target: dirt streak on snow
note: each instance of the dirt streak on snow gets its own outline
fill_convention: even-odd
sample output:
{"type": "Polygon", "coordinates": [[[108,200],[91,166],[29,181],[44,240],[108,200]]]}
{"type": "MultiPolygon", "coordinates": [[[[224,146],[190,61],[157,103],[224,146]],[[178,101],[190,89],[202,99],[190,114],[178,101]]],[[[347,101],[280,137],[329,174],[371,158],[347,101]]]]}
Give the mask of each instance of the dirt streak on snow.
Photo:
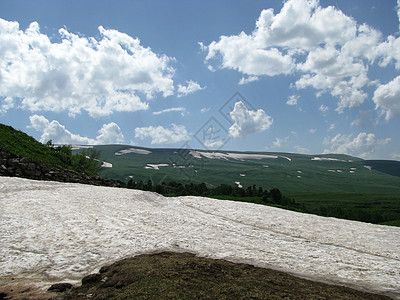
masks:
{"type": "Polygon", "coordinates": [[[126,257],[148,252],[166,250],[194,252],[201,256],[224,259],[283,270],[308,278],[343,284],[367,290],[388,293],[400,298],[400,228],[376,225],[303,214],[265,206],[195,197],[165,198],[156,194],[142,191],[75,184],[35,181],[18,178],[0,177],[0,278],[11,274],[16,280],[26,280],[39,286],[48,287],[50,283],[77,280],[104,265],[126,257]]]}

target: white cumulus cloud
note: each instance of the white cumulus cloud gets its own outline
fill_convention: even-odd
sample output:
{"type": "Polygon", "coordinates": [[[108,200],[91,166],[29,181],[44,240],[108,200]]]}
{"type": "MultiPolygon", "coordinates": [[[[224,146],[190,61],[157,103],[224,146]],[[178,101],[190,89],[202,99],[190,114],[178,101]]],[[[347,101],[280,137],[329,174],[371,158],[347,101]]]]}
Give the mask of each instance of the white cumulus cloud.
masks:
{"type": "Polygon", "coordinates": [[[299,97],[300,96],[295,95],[291,95],[290,97],[289,95],[287,102],[286,100],[286,104],[292,106],[297,105],[299,97]]]}
{"type": "Polygon", "coordinates": [[[106,124],[98,131],[99,135],[94,139],[89,138],[74,134],[67,130],[64,125],[60,124],[57,120],[50,121],[43,116],[37,115],[31,115],[30,118],[31,127],[38,131],[43,133],[42,134],[39,142],[45,143],[50,140],[55,144],[80,144],[84,145],[89,144],[89,145],[100,144],[107,144],[124,143],[124,137],[118,125],[113,122],[106,124]]]}
{"type": "Polygon", "coordinates": [[[191,80],[190,80],[185,83],[187,83],[186,87],[185,85],[178,84],[178,97],[182,97],[196,92],[200,90],[206,89],[204,88],[206,87],[201,87],[198,83],[191,80]]]}
{"type": "MultiPolygon", "coordinates": [[[[219,41],[213,41],[208,45],[201,44],[201,49],[207,53],[205,62],[214,70],[220,68],[232,69],[244,74],[239,84],[245,84],[251,81],[260,79],[261,75],[272,76],[293,74],[301,76],[295,81],[293,86],[299,89],[313,88],[317,90],[317,96],[327,93],[338,99],[336,111],[342,113],[344,109],[360,106],[368,97],[365,87],[372,83],[368,76],[369,67],[374,64],[384,68],[393,61],[396,68],[400,70],[400,39],[390,35],[385,40],[381,32],[365,24],[359,24],[351,17],[344,14],[341,10],[332,6],[322,7],[319,0],[287,0],[280,11],[275,13],[273,9],[266,9],[261,12],[252,32],[228,36],[220,36],[219,41]],[[216,60],[215,66],[210,65],[216,60]]],[[[292,98],[288,104],[296,102],[292,98]]]]}
{"type": "Polygon", "coordinates": [[[260,109],[256,111],[249,110],[241,101],[235,102],[234,108],[230,115],[234,123],[229,129],[229,135],[233,138],[244,137],[248,135],[256,132],[260,132],[269,129],[273,122],[272,117],[267,115],[264,110],[260,109]]]}
{"type": "Polygon", "coordinates": [[[324,144],[330,148],[325,149],[323,153],[329,153],[346,154],[360,157],[364,158],[369,156],[375,152],[378,149],[382,147],[391,141],[391,138],[379,139],[372,133],[368,133],[362,132],[357,135],[354,139],[352,134],[347,135],[343,134],[337,134],[334,138],[325,138],[324,144]]]}
{"type": "Polygon", "coordinates": [[[184,125],[171,124],[169,129],[162,126],[152,127],[154,126],[143,127],[139,127],[135,129],[135,138],[143,140],[146,138],[151,138],[151,144],[171,144],[185,141],[189,140],[189,134],[186,129],[184,125]]]}
{"type": "Polygon", "coordinates": [[[399,32],[400,30],[400,0],[397,0],[397,12],[399,24],[399,32]]]}
{"type": "Polygon", "coordinates": [[[174,94],[173,77],[174,69],[169,65],[173,59],[165,55],[158,55],[150,49],[141,45],[140,40],[118,31],[99,27],[99,38],[79,36],[69,32],[63,28],[59,30],[61,41],[58,43],[52,42],[48,36],[40,32],[39,24],[35,22],[31,23],[25,31],[19,29],[19,23],[0,19],[0,97],[12,97],[15,101],[19,100],[22,107],[31,111],[68,111],[71,116],[87,111],[92,117],[99,117],[121,111],[129,111],[146,110],[148,106],[147,100],[153,98],[157,93],[165,97],[174,94]],[[142,95],[146,96],[143,101],[142,95]]]}
{"type": "Polygon", "coordinates": [[[384,114],[386,119],[388,120],[396,117],[400,117],[400,75],[387,84],[380,85],[374,92],[373,100],[376,105],[376,109],[380,110],[382,114],[384,114]]]}
{"type": "Polygon", "coordinates": [[[99,134],[96,138],[96,143],[99,144],[115,144],[124,143],[125,138],[124,137],[119,126],[116,123],[113,122],[106,124],[105,123],[102,127],[98,132],[99,134]]]}
{"type": "Polygon", "coordinates": [[[5,113],[10,109],[14,107],[14,99],[10,97],[6,97],[1,101],[0,102],[0,113],[5,113]]]}

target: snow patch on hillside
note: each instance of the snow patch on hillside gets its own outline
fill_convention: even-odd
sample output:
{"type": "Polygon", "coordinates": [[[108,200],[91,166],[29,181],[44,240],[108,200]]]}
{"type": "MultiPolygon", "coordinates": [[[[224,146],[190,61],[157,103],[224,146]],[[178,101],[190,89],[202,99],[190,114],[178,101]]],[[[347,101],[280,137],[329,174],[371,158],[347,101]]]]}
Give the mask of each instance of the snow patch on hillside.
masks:
{"type": "Polygon", "coordinates": [[[400,299],[400,228],[370,224],[304,214],[261,205],[196,197],[163,197],[157,194],[143,191],[66,183],[36,181],[18,178],[0,177],[0,277],[9,275],[19,282],[23,281],[48,288],[51,283],[65,281],[77,281],[82,277],[97,270],[102,266],[123,258],[149,252],[167,250],[192,252],[201,256],[225,259],[236,262],[244,262],[263,267],[270,267],[296,274],[308,278],[342,284],[373,291],[389,293],[400,299]]]}
{"type": "Polygon", "coordinates": [[[152,153],[151,151],[143,149],[133,148],[127,148],[129,149],[124,149],[117,152],[114,154],[118,156],[127,154],[131,153],[138,154],[146,155],[152,153]]]}
{"type": "Polygon", "coordinates": [[[263,159],[272,159],[283,158],[288,160],[291,161],[291,158],[284,156],[273,155],[263,154],[241,153],[234,153],[226,152],[228,153],[218,152],[207,152],[192,150],[188,153],[190,154],[195,158],[199,159],[203,157],[205,158],[212,159],[222,159],[227,160],[231,159],[243,161],[246,159],[262,160],[263,159]]]}
{"type": "Polygon", "coordinates": [[[147,169],[158,170],[161,168],[159,167],[167,167],[170,165],[168,164],[148,164],[143,168],[147,169]]]}
{"type": "Polygon", "coordinates": [[[323,157],[314,157],[312,158],[311,159],[311,160],[316,161],[330,161],[345,162],[353,162],[351,161],[345,160],[333,158],[323,157]]]}
{"type": "Polygon", "coordinates": [[[91,145],[72,145],[71,148],[71,150],[77,150],[86,149],[90,149],[94,147],[91,145]]]}
{"type": "Polygon", "coordinates": [[[107,162],[103,161],[102,162],[102,163],[101,167],[106,168],[112,168],[113,167],[112,163],[107,162]]]}

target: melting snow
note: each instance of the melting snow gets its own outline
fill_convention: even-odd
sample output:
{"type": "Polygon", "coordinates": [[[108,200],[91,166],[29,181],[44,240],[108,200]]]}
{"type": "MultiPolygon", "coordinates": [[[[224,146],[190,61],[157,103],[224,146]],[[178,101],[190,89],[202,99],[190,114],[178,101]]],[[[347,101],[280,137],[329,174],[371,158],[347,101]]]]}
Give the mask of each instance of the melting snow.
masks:
{"type": "Polygon", "coordinates": [[[225,201],[196,197],[184,197],[166,198],[154,193],[134,190],[66,183],[36,181],[18,178],[0,177],[0,276],[12,275],[16,282],[24,281],[47,289],[54,282],[78,280],[83,276],[96,271],[102,266],[123,258],[149,252],[162,250],[189,251],[205,257],[219,258],[283,270],[308,278],[342,284],[378,292],[390,293],[400,299],[400,228],[384,226],[297,213],[276,208],[232,201],[225,201]]]}
{"type": "Polygon", "coordinates": [[[370,166],[365,165],[363,166],[369,170],[372,170],[372,167],[370,166]]]}
{"type": "Polygon", "coordinates": [[[114,154],[117,155],[117,156],[132,153],[146,155],[152,153],[151,151],[143,149],[133,148],[127,148],[129,149],[124,149],[119,151],[114,154]]]}
{"type": "Polygon", "coordinates": [[[93,148],[93,146],[89,145],[72,145],[71,150],[74,150],[87,149],[93,148]]]}
{"type": "Polygon", "coordinates": [[[240,182],[236,181],[235,183],[238,187],[239,188],[243,188],[243,187],[240,182]]]}
{"type": "Polygon", "coordinates": [[[350,162],[352,161],[343,160],[334,158],[318,157],[314,157],[310,160],[317,161],[333,161],[346,162],[350,162]]]}
{"type": "Polygon", "coordinates": [[[237,153],[233,153],[211,152],[206,152],[191,150],[189,153],[195,158],[201,158],[203,157],[211,159],[223,159],[227,160],[231,158],[236,160],[253,159],[261,160],[262,159],[276,159],[280,156],[273,155],[259,154],[237,153]]]}
{"type": "Polygon", "coordinates": [[[292,159],[286,156],[280,156],[280,157],[288,160],[289,161],[293,160],[292,159]]]}
{"type": "Polygon", "coordinates": [[[101,167],[106,168],[112,168],[113,165],[111,163],[103,161],[101,167]]]}
{"type": "Polygon", "coordinates": [[[170,165],[168,164],[147,164],[144,168],[148,169],[159,170],[160,167],[167,167],[170,165]]]}

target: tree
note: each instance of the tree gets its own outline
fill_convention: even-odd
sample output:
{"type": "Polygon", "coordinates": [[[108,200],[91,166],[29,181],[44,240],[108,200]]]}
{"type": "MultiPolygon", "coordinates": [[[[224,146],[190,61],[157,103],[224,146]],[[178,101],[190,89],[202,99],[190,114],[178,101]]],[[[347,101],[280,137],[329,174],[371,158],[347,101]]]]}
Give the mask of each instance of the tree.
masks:
{"type": "Polygon", "coordinates": [[[92,148],[86,151],[82,151],[72,156],[72,164],[75,169],[79,172],[83,172],[88,174],[89,175],[97,175],[97,173],[101,166],[101,163],[98,158],[99,156],[99,152],[92,148]]]}
{"type": "Polygon", "coordinates": [[[272,198],[274,203],[279,204],[280,204],[282,199],[282,195],[279,189],[275,188],[274,188],[270,190],[270,194],[272,198]]]}

